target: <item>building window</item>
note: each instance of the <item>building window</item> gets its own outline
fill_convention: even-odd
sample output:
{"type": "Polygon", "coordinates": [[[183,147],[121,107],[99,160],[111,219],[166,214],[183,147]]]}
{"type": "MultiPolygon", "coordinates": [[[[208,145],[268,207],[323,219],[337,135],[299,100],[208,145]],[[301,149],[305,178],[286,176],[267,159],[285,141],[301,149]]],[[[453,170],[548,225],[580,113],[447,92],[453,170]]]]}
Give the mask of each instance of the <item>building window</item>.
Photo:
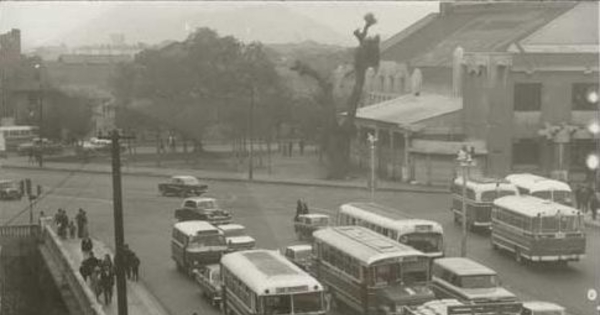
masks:
{"type": "Polygon", "coordinates": [[[514,143],[513,144],[513,151],[512,155],[513,159],[513,165],[524,165],[522,164],[531,165],[535,165],[539,164],[539,155],[540,147],[538,141],[531,139],[521,139],[514,143]]]}
{"type": "Polygon", "coordinates": [[[572,109],[575,110],[591,111],[596,109],[596,103],[593,103],[588,100],[588,96],[593,92],[598,93],[598,83],[573,83],[572,86],[572,109]]]}
{"type": "Polygon", "coordinates": [[[514,85],[514,111],[540,111],[541,107],[541,83],[520,83],[514,85]]]}

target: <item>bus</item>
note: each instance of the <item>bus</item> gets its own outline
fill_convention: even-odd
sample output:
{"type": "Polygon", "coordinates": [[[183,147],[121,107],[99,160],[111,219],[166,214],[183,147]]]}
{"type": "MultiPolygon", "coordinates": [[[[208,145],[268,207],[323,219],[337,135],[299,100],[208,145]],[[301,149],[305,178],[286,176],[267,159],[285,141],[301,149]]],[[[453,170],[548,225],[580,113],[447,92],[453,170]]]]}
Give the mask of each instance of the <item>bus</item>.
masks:
{"type": "Polygon", "coordinates": [[[492,225],[491,244],[494,249],[503,249],[514,253],[515,260],[520,263],[527,261],[539,262],[544,261],[557,261],[565,264],[569,261],[577,261],[585,257],[586,237],[584,231],[584,218],[580,211],[571,207],[536,197],[527,196],[507,196],[495,200],[492,216],[492,225]]]}
{"type": "Polygon", "coordinates": [[[0,126],[0,138],[3,138],[6,151],[16,151],[17,147],[21,144],[33,141],[34,138],[38,137],[38,132],[39,128],[36,126],[24,126],[0,126]]]}
{"type": "Polygon", "coordinates": [[[561,181],[551,179],[527,173],[520,174],[512,174],[507,176],[506,179],[515,185],[518,189],[520,194],[525,195],[530,195],[544,199],[550,200],[569,206],[573,206],[574,199],[573,201],[572,191],[569,185],[561,181]]]}
{"type": "Polygon", "coordinates": [[[178,270],[193,275],[193,270],[205,265],[218,263],[221,257],[228,249],[223,232],[209,223],[204,221],[186,221],[174,224],[172,231],[172,238],[171,245],[172,257],[176,264],[178,270]]]}
{"type": "Polygon", "coordinates": [[[416,219],[395,209],[374,203],[349,203],[342,205],[339,209],[337,217],[337,225],[341,226],[348,225],[357,225],[365,227],[394,240],[412,247],[422,252],[426,255],[432,258],[444,257],[443,229],[441,225],[435,221],[416,219]]]}
{"type": "Polygon", "coordinates": [[[452,201],[451,209],[454,215],[454,223],[462,223],[463,211],[462,209],[464,197],[466,204],[466,209],[467,225],[471,230],[476,229],[489,229],[491,225],[491,213],[493,205],[493,201],[497,198],[510,195],[518,195],[517,187],[506,180],[500,179],[480,177],[482,178],[467,178],[465,187],[462,186],[464,182],[462,177],[458,177],[454,181],[451,187],[452,201]],[[465,190],[466,196],[463,196],[463,187],[465,190]]]}
{"type": "Polygon", "coordinates": [[[406,307],[414,307],[436,298],[430,286],[430,259],[421,252],[406,245],[399,243],[362,226],[338,226],[318,230],[313,233],[314,242],[313,249],[314,264],[313,270],[318,280],[326,286],[333,299],[339,304],[345,305],[361,314],[401,314],[406,307]]]}
{"type": "Polygon", "coordinates": [[[325,299],[323,287],[318,281],[295,265],[278,252],[264,249],[240,251],[224,255],[221,261],[221,273],[223,280],[223,313],[227,315],[257,314],[272,315],[270,314],[300,315],[304,314],[317,315],[325,314],[325,299]]]}

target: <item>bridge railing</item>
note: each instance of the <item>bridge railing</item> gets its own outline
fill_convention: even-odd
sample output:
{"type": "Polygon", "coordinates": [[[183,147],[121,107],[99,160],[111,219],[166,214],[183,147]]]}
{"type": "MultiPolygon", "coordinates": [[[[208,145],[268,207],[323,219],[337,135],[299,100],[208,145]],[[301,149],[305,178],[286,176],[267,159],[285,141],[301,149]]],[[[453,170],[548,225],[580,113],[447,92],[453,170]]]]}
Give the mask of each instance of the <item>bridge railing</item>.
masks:
{"type": "Polygon", "coordinates": [[[39,237],[40,233],[40,226],[36,225],[7,225],[5,226],[0,226],[0,237],[9,238],[35,238],[39,237]]]}
{"type": "Polygon", "coordinates": [[[64,281],[67,284],[79,306],[79,314],[84,315],[105,315],[101,305],[99,304],[95,295],[92,291],[79,272],[79,268],[72,259],[70,255],[62,245],[60,240],[49,224],[45,224],[41,222],[43,232],[42,237],[42,241],[59,268],[64,281]]]}

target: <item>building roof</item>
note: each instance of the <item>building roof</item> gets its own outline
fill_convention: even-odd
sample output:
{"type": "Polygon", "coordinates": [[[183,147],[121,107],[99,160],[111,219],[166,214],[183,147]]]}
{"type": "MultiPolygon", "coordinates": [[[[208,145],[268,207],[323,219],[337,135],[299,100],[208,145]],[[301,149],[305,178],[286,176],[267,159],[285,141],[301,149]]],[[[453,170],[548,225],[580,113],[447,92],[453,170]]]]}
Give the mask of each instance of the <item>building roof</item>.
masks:
{"type": "Polygon", "coordinates": [[[524,51],[529,52],[587,52],[598,53],[599,36],[598,27],[598,2],[595,1],[579,2],[575,7],[550,22],[519,42],[524,51]]]}
{"type": "Polygon", "coordinates": [[[403,126],[409,126],[425,120],[455,112],[462,109],[462,98],[457,98],[448,96],[433,94],[423,94],[416,96],[412,94],[408,94],[400,97],[376,104],[364,107],[358,109],[356,115],[357,119],[371,120],[403,126]]]}
{"type": "Polygon", "coordinates": [[[467,52],[484,52],[505,51],[509,45],[522,39],[554,19],[574,6],[576,2],[560,1],[550,2],[526,1],[507,1],[489,2],[446,2],[440,4],[440,12],[434,17],[428,17],[415,29],[402,35],[394,36],[382,44],[381,55],[383,59],[409,63],[414,67],[451,67],[454,50],[460,45],[467,52]]]}
{"type": "Polygon", "coordinates": [[[497,273],[493,270],[483,265],[468,258],[458,257],[449,257],[447,258],[440,258],[435,260],[434,264],[450,270],[460,276],[479,275],[496,275],[497,273]]]}

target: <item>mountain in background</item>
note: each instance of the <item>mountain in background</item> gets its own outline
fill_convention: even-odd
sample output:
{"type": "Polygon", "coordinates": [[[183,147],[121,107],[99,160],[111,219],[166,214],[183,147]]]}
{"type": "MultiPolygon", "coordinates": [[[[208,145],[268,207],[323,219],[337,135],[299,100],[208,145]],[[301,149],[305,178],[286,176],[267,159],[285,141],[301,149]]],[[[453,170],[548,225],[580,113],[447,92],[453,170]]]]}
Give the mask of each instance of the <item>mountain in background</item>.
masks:
{"type": "Polygon", "coordinates": [[[76,29],[55,39],[59,42],[63,42],[70,46],[101,44],[108,42],[110,34],[119,33],[123,34],[128,43],[144,42],[150,44],[155,44],[165,40],[184,40],[192,30],[198,27],[208,27],[214,29],[221,35],[231,35],[245,42],[258,41],[268,44],[277,43],[293,43],[309,41],[335,45],[351,45],[353,37],[350,29],[347,35],[339,34],[327,26],[323,25],[308,17],[282,6],[266,5],[262,6],[258,5],[234,9],[209,12],[205,10],[197,3],[173,5],[168,3],[158,2],[143,6],[134,4],[121,3],[118,7],[109,10],[100,16],[87,22],[76,29]]]}

